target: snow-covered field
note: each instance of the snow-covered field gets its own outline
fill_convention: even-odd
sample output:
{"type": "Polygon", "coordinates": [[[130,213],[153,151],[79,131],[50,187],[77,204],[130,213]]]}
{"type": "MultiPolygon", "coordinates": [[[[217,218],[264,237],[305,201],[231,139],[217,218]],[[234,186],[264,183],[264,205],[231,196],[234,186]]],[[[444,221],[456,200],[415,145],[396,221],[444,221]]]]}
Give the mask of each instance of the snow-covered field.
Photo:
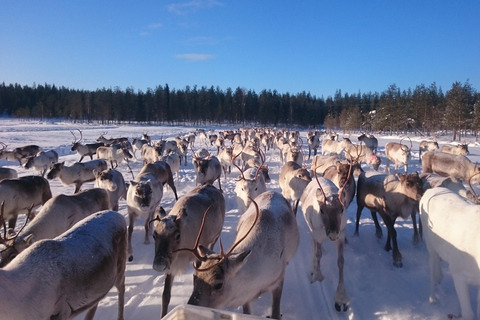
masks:
{"type": "MultiPolygon", "coordinates": [[[[444,265],[445,277],[438,291],[439,303],[433,304],[428,303],[429,289],[428,254],[424,242],[417,245],[412,244],[413,227],[411,220],[398,220],[396,226],[399,248],[403,256],[403,268],[395,268],[392,263],[391,253],[383,251],[386,234],[386,228],[382,241],[376,238],[370,212],[364,209],[361,220],[359,237],[353,237],[356,209],[355,199],[348,209],[347,244],[345,248],[345,286],[350,299],[350,309],[344,313],[335,312],[333,297],[338,281],[335,247],[331,242],[326,245],[321,263],[325,281],[311,284],[308,277],[312,248],[309,230],[300,211],[297,216],[300,232],[300,245],[295,256],[287,267],[281,307],[284,320],[295,319],[446,319],[448,313],[459,314],[460,308],[448,268],[444,265]]],[[[84,143],[91,143],[103,133],[108,137],[140,137],[145,131],[155,140],[166,139],[185,134],[195,129],[191,127],[92,125],[61,122],[8,120],[2,119],[0,123],[0,142],[7,144],[9,149],[29,144],[37,144],[45,150],[55,149],[67,165],[79,160],[79,156],[69,150],[73,139],[70,130],[80,129],[83,133],[84,143]]],[[[127,263],[126,284],[125,319],[159,319],[161,311],[161,297],[163,290],[164,275],[152,269],[154,244],[143,245],[144,229],[142,219],[137,219],[133,235],[134,261],[127,263]]],[[[240,173],[234,168],[226,181],[222,180],[227,209],[222,241],[227,248],[232,244],[235,227],[242,212],[238,212],[234,194],[235,180],[240,173]]],[[[186,303],[192,291],[192,278],[193,270],[191,266],[185,275],[176,277],[172,290],[172,297],[169,309],[186,303]]],[[[117,319],[117,292],[113,289],[101,302],[96,314],[96,319],[117,319]]],[[[180,181],[175,181],[179,197],[196,185],[190,153],[187,166],[181,166],[180,181]]],[[[266,162],[269,166],[272,180],[268,185],[269,190],[280,191],[278,179],[281,166],[278,150],[269,150],[266,162]]],[[[258,316],[268,316],[270,312],[271,297],[267,292],[254,302],[253,313],[258,316]]],[[[413,141],[413,160],[408,172],[422,171],[418,159],[418,143],[421,137],[411,137],[413,141]]],[[[73,194],[73,186],[65,187],[57,179],[50,182],[52,193],[56,195],[62,193],[73,194]]],[[[400,136],[379,137],[379,154],[384,158],[380,171],[385,168],[384,145],[389,141],[400,141],[400,136]]],[[[0,165],[16,169],[21,176],[39,173],[22,168],[15,163],[1,159],[0,165]]],[[[161,204],[168,212],[175,202],[172,190],[166,189],[161,204]]],[[[480,148],[472,141],[469,146],[470,152],[469,158],[473,161],[480,161],[480,148]]],[[[126,164],[122,162],[118,169],[124,175],[125,181],[133,178],[126,164]]],[[[129,162],[134,175],[142,168],[142,160],[129,162]]],[[[125,199],[120,201],[120,212],[127,217],[125,199]]],[[[472,301],[476,310],[476,291],[471,289],[472,301]]],[[[241,312],[241,308],[232,308],[231,311],[241,312]]],[[[93,187],[93,183],[88,183],[83,188],[93,187]]],[[[357,143],[356,134],[350,138],[357,143]]],[[[438,140],[440,145],[450,141],[438,140]]],[[[306,136],[306,131],[301,131],[302,138],[306,136]]],[[[216,148],[209,147],[210,151],[216,152],[216,148]]],[[[196,148],[201,147],[197,139],[196,148]]],[[[16,225],[21,225],[24,217],[16,225]]]]}

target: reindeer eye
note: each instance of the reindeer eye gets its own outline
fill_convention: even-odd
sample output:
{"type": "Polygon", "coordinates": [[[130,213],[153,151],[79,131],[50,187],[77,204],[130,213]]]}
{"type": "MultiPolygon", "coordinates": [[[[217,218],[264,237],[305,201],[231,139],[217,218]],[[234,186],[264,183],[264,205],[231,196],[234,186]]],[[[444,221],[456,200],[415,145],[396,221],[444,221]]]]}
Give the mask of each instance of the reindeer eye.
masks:
{"type": "Polygon", "coordinates": [[[180,235],[181,236],[179,231],[176,231],[174,236],[176,241],[177,241],[180,239],[180,235]]]}
{"type": "Polygon", "coordinates": [[[213,289],[214,291],[218,291],[222,289],[223,287],[223,282],[219,282],[213,285],[213,289]]]}

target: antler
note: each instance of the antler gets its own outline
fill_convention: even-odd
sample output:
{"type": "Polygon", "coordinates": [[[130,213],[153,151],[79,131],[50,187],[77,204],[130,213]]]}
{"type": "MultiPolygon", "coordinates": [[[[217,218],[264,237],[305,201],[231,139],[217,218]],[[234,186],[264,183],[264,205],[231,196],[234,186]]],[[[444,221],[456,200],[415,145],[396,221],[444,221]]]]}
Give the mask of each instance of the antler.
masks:
{"type": "MultiPolygon", "coordinates": [[[[205,225],[206,217],[207,214],[210,209],[213,205],[213,202],[206,210],[203,216],[201,225],[193,248],[192,249],[186,248],[181,248],[173,251],[173,252],[184,251],[188,251],[192,253],[199,261],[206,261],[206,257],[200,256],[197,249],[198,249],[200,238],[202,234],[205,225]]],[[[158,220],[158,217],[155,219],[153,220],[158,220]]]]}
{"type": "Polygon", "coordinates": [[[241,152],[239,153],[232,158],[232,163],[240,172],[242,177],[238,180],[236,181],[239,181],[243,179],[243,180],[247,180],[246,179],[242,170],[236,163],[235,161],[237,157],[241,154],[241,152]]]}
{"type": "Polygon", "coordinates": [[[479,174],[480,174],[480,172],[477,172],[475,173],[471,176],[470,177],[468,180],[468,184],[470,188],[470,189],[475,197],[475,201],[478,205],[480,202],[478,195],[474,190],[474,189],[471,184],[471,181],[473,177],[479,174]]]}
{"type": "Polygon", "coordinates": [[[77,128],[76,131],[77,129],[80,133],[80,139],[77,140],[77,139],[73,131],[70,131],[72,135],[73,135],[75,140],[74,139],[73,144],[77,143],[81,141],[83,137],[82,131],[81,130],[77,128]]]}
{"type": "Polygon", "coordinates": [[[323,201],[326,201],[326,195],[320,183],[318,178],[316,169],[319,167],[317,166],[314,171],[314,175],[318,185],[323,195],[325,200],[323,201]]]}
{"type": "Polygon", "coordinates": [[[346,187],[351,175],[353,164],[351,163],[347,165],[349,165],[349,172],[348,172],[346,180],[339,192],[338,198],[342,206],[345,207],[345,205],[342,200],[341,197],[346,187]]]}
{"type": "Polygon", "coordinates": [[[258,176],[258,174],[263,166],[265,162],[266,158],[266,157],[261,150],[260,148],[258,152],[260,158],[262,162],[261,162],[260,166],[256,167],[256,172],[255,176],[253,180],[256,181],[256,180],[258,176]]]}
{"type": "MultiPolygon", "coordinates": [[[[408,151],[411,151],[412,147],[413,149],[413,144],[411,139],[407,136],[406,138],[408,138],[410,142],[410,149],[409,147],[408,151]]],[[[402,142],[405,138],[402,138],[400,141],[400,145],[402,142]]]]}

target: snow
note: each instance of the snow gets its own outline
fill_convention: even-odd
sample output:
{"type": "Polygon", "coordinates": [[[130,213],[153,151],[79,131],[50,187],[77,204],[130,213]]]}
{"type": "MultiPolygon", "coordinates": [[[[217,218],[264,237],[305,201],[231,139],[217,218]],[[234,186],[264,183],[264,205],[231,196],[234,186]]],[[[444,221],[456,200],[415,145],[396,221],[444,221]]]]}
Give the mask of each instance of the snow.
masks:
{"type": "MultiPolygon", "coordinates": [[[[384,239],[376,239],[373,221],[369,211],[363,210],[360,223],[360,237],[353,237],[356,212],[355,199],[348,209],[347,239],[348,243],[345,247],[345,286],[350,299],[350,308],[346,313],[335,312],[333,296],[338,282],[335,247],[332,242],[325,245],[321,265],[325,281],[311,284],[308,277],[312,251],[312,246],[309,232],[300,207],[297,216],[300,233],[300,244],[296,254],[287,267],[281,306],[283,320],[298,319],[446,319],[448,314],[460,314],[460,308],[447,264],[443,264],[445,276],[437,291],[439,299],[435,305],[428,302],[429,292],[428,254],[424,242],[417,245],[412,244],[413,228],[411,220],[398,220],[395,226],[398,234],[399,248],[403,256],[403,268],[394,268],[390,252],[383,251],[387,232],[383,225],[384,239]]],[[[76,124],[58,121],[29,121],[13,119],[0,119],[0,141],[8,145],[8,149],[30,144],[37,144],[45,150],[55,149],[59,155],[59,161],[71,164],[79,159],[79,155],[70,151],[71,144],[74,139],[70,131],[79,128],[83,133],[84,143],[90,143],[107,131],[106,137],[139,137],[146,131],[153,140],[172,139],[177,135],[185,135],[195,127],[165,126],[104,125],[76,124]]],[[[135,260],[127,263],[126,278],[125,319],[160,319],[164,275],[152,269],[154,244],[144,245],[144,220],[137,218],[132,241],[135,260]]],[[[239,216],[234,191],[238,170],[232,166],[232,172],[226,180],[221,181],[226,201],[226,215],[222,236],[224,247],[228,248],[233,241],[239,216]]],[[[185,275],[175,277],[169,310],[186,303],[192,291],[192,280],[193,268],[189,267],[185,275]]],[[[117,319],[117,293],[113,288],[100,303],[95,319],[117,319]]],[[[190,152],[187,166],[181,165],[180,180],[175,181],[179,198],[196,185],[190,152]]],[[[267,186],[268,190],[280,191],[278,181],[281,165],[278,150],[269,150],[265,161],[269,165],[271,181],[267,186]]],[[[271,295],[266,293],[253,302],[253,315],[264,316],[270,315],[271,295]]],[[[408,172],[422,171],[418,159],[418,144],[422,137],[411,137],[413,142],[413,158],[408,172]]],[[[383,171],[385,162],[384,147],[388,141],[399,141],[402,137],[397,136],[379,137],[379,153],[383,161],[379,170],[383,171]]],[[[53,195],[73,193],[73,186],[62,186],[59,180],[50,180],[53,195]]],[[[16,169],[20,176],[39,174],[31,169],[20,168],[18,164],[1,159],[0,165],[16,169]]],[[[166,187],[161,204],[168,212],[174,204],[173,192],[166,187]]],[[[480,146],[471,140],[469,158],[473,161],[480,161],[480,146]]],[[[137,160],[129,162],[134,175],[138,174],[143,164],[138,151],[137,160]]],[[[126,181],[134,179],[126,163],[120,163],[118,170],[123,174],[126,181]]],[[[119,211],[126,217],[126,203],[122,198],[119,211]]],[[[476,291],[471,288],[471,300],[476,310],[476,291]]],[[[437,141],[442,145],[450,141],[446,139],[437,141]]],[[[85,184],[83,188],[93,187],[93,182],[85,184]]],[[[196,149],[203,147],[197,138],[196,149]]],[[[356,142],[357,134],[352,134],[352,141],[356,142]]],[[[22,224],[24,217],[20,217],[17,226],[22,224]]],[[[228,310],[242,312],[240,307],[228,310]]],[[[216,147],[209,147],[210,151],[216,153],[216,147]]],[[[306,131],[301,131],[302,138],[306,136],[306,131]]],[[[84,319],[83,314],[75,319],[84,319]]]]}

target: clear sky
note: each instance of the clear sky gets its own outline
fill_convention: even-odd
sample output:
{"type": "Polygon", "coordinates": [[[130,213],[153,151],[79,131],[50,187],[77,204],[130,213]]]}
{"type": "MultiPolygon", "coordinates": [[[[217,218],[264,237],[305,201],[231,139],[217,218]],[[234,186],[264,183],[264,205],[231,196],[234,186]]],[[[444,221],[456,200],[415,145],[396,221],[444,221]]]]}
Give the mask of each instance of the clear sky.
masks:
{"type": "Polygon", "coordinates": [[[74,89],[95,90],[99,88],[130,87],[142,91],[168,83],[170,88],[183,89],[187,86],[217,86],[222,89],[242,87],[259,92],[264,89],[293,94],[304,91],[319,96],[332,96],[339,89],[344,93],[384,91],[393,83],[403,90],[422,84],[428,86],[434,82],[445,92],[457,81],[464,83],[468,80],[475,90],[480,90],[480,1],[432,0],[373,1],[345,0],[274,1],[270,0],[223,1],[209,0],[165,1],[154,0],[140,1],[44,1],[0,0],[0,82],[28,85],[49,83],[74,89]]]}

